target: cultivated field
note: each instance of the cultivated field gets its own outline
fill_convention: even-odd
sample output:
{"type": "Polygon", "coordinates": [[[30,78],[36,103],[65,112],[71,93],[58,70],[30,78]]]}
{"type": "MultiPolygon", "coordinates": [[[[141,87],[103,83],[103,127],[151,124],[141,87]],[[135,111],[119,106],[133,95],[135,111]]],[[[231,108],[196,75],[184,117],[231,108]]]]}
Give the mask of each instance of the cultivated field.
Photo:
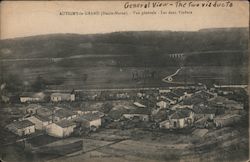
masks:
{"type": "Polygon", "coordinates": [[[202,137],[197,137],[191,133],[163,132],[151,132],[144,130],[135,129],[127,130],[117,130],[113,129],[109,130],[104,130],[93,135],[88,139],[83,139],[83,151],[72,154],[68,157],[61,157],[57,159],[50,160],[50,162],[55,162],[60,161],[67,162],[76,161],[74,162],[83,161],[116,161],[120,162],[135,161],[159,162],[168,161],[183,161],[187,162],[192,161],[225,161],[246,160],[248,157],[248,146],[247,131],[235,130],[232,128],[228,127],[218,130],[210,130],[202,137]],[[93,148],[91,150],[85,148],[93,148]],[[109,136],[113,133],[112,137],[109,136]],[[129,137],[129,139],[125,139],[129,137]]]}
{"type": "MultiPolygon", "coordinates": [[[[87,60],[78,61],[80,60],[71,60],[72,62],[67,61],[67,66],[60,65],[60,62],[50,62],[46,60],[40,61],[19,61],[14,64],[11,62],[4,62],[5,69],[4,74],[5,79],[8,75],[12,75],[16,77],[15,79],[28,87],[34,83],[38,76],[42,77],[46,81],[48,89],[61,89],[66,90],[73,89],[84,89],[107,88],[126,88],[149,87],[155,87],[170,86],[177,85],[163,82],[162,79],[174,73],[179,68],[178,66],[150,67],[146,67],[140,66],[136,67],[118,66],[107,66],[107,62],[111,62],[115,60],[110,59],[108,60],[104,60],[104,63],[95,61],[93,61],[91,65],[87,60]]],[[[247,84],[247,68],[242,66],[186,66],[173,78],[173,82],[179,83],[178,85],[192,84],[200,82],[200,83],[235,84],[247,84]]]]}

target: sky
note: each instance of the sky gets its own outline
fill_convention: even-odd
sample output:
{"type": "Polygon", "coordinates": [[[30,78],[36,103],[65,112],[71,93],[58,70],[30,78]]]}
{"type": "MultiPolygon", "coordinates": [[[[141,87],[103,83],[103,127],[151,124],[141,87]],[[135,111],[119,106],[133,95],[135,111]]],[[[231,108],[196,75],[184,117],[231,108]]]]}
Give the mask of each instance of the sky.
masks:
{"type": "MultiPolygon", "coordinates": [[[[241,27],[248,27],[249,23],[249,5],[247,1],[234,1],[232,7],[212,7],[208,8],[196,7],[185,7],[181,8],[171,7],[147,8],[133,8],[125,9],[124,5],[127,1],[84,1],[39,1],[5,1],[0,4],[1,26],[0,35],[1,39],[6,39],[20,37],[57,33],[76,33],[81,34],[104,33],[119,31],[134,31],[157,30],[189,31],[193,31],[205,28],[241,27]],[[110,12],[127,12],[127,15],[108,15],[104,16],[96,15],[81,15],[77,16],[67,15],[60,15],[60,12],[79,12],[84,13],[89,11],[110,12]],[[136,11],[141,13],[144,11],[151,12],[155,12],[158,14],[145,15],[137,14],[139,15],[132,14],[136,11]],[[179,14],[179,11],[185,12],[185,11],[193,14],[179,14]],[[169,14],[169,11],[177,13],[175,14],[169,14]],[[163,12],[168,14],[159,14],[163,12]]],[[[135,2],[129,1],[129,3],[139,4],[144,4],[148,2],[135,2]]],[[[150,1],[152,6],[154,1],[150,1]]],[[[175,5],[175,0],[171,2],[175,5]]]]}

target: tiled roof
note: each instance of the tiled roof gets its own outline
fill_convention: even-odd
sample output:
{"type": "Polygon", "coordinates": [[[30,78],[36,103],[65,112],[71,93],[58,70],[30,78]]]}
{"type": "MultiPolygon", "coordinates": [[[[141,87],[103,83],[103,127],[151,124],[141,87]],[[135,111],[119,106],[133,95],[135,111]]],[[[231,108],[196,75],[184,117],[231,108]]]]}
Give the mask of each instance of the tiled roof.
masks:
{"type": "Polygon", "coordinates": [[[56,116],[61,118],[65,117],[69,117],[75,115],[76,115],[76,113],[72,111],[66,109],[60,108],[62,109],[56,110],[55,115],[56,116]]]}
{"type": "Polygon", "coordinates": [[[87,113],[89,114],[85,114],[81,116],[80,117],[78,120],[84,120],[91,121],[96,120],[101,118],[101,117],[99,113],[87,113]]]}
{"type": "Polygon", "coordinates": [[[196,96],[197,96],[201,98],[209,99],[214,97],[215,96],[211,93],[206,91],[201,90],[203,91],[199,91],[194,94],[196,96]]]}
{"type": "Polygon", "coordinates": [[[202,103],[204,103],[206,100],[202,98],[195,96],[193,96],[189,98],[183,100],[183,103],[186,105],[194,105],[202,103]]]}
{"type": "Polygon", "coordinates": [[[47,108],[40,108],[38,109],[37,110],[37,114],[40,116],[48,116],[52,115],[52,110],[51,110],[47,108]]]}
{"type": "Polygon", "coordinates": [[[72,121],[66,120],[62,120],[62,121],[55,123],[57,125],[63,128],[69,127],[77,124],[72,121]]]}
{"type": "Polygon", "coordinates": [[[37,98],[41,98],[41,99],[45,97],[43,96],[45,96],[43,92],[33,93],[35,92],[24,92],[19,96],[22,97],[30,97],[37,98]]]}
{"type": "Polygon", "coordinates": [[[16,121],[8,125],[7,127],[14,127],[18,129],[20,129],[35,125],[35,124],[31,122],[28,120],[24,120],[22,121],[16,121]]]}
{"type": "Polygon", "coordinates": [[[41,108],[42,108],[42,106],[38,104],[30,104],[25,108],[27,109],[31,109],[36,108],[34,109],[41,108]]]}
{"type": "Polygon", "coordinates": [[[187,92],[183,89],[174,89],[172,92],[180,97],[185,95],[185,92],[187,92]]]}
{"type": "Polygon", "coordinates": [[[203,106],[194,106],[193,110],[194,110],[195,113],[200,114],[215,114],[216,112],[216,108],[203,106]]]}
{"type": "Polygon", "coordinates": [[[36,115],[33,116],[35,117],[41,121],[46,122],[46,121],[50,121],[52,120],[48,118],[50,117],[45,116],[41,116],[36,114],[36,115]]]}
{"type": "Polygon", "coordinates": [[[62,99],[66,99],[70,98],[71,94],[72,93],[53,93],[52,92],[51,97],[61,97],[62,99]]]}
{"type": "Polygon", "coordinates": [[[164,96],[169,99],[172,100],[174,100],[179,97],[175,94],[171,92],[168,93],[164,95],[164,96]]]}
{"type": "Polygon", "coordinates": [[[128,114],[142,114],[149,115],[151,113],[149,109],[147,108],[138,108],[134,109],[130,109],[129,112],[125,113],[128,114]]]}
{"type": "Polygon", "coordinates": [[[189,117],[191,112],[192,112],[192,110],[187,108],[185,108],[177,110],[174,114],[172,114],[170,118],[173,119],[179,119],[189,117]]]}

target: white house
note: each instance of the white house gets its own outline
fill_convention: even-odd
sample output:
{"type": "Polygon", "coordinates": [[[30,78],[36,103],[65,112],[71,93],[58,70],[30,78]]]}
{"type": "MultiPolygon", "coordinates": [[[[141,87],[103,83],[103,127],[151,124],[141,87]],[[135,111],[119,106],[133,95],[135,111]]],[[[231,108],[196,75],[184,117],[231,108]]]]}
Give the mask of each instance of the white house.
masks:
{"type": "Polygon", "coordinates": [[[54,123],[49,124],[46,128],[46,130],[47,134],[51,136],[56,137],[62,138],[70,136],[74,131],[75,126],[76,128],[76,123],[72,122],[74,121],[63,120],[62,121],[54,123]]]}
{"type": "Polygon", "coordinates": [[[79,117],[76,121],[79,123],[81,123],[81,126],[88,128],[95,127],[95,128],[99,128],[101,125],[102,124],[101,119],[104,116],[100,113],[87,113],[89,114],[85,114],[79,117]]]}
{"type": "Polygon", "coordinates": [[[40,130],[45,130],[48,125],[52,123],[52,119],[50,119],[47,117],[37,115],[33,115],[33,116],[27,118],[27,120],[28,120],[35,124],[35,129],[40,130]]]}
{"type": "Polygon", "coordinates": [[[170,89],[160,89],[159,91],[160,95],[162,93],[167,93],[171,91],[170,89]]]}
{"type": "Polygon", "coordinates": [[[171,125],[170,120],[166,119],[168,120],[165,120],[159,123],[159,127],[162,129],[170,129],[171,127],[171,125]]]}
{"type": "Polygon", "coordinates": [[[34,124],[28,120],[24,120],[22,121],[16,121],[6,126],[8,130],[9,129],[12,132],[20,136],[28,135],[34,133],[35,133],[35,124],[34,124]]]}
{"type": "Polygon", "coordinates": [[[34,102],[39,102],[43,101],[45,96],[44,93],[40,92],[38,93],[26,92],[22,94],[19,96],[19,98],[21,103],[34,102]]]}
{"type": "Polygon", "coordinates": [[[175,129],[184,128],[192,125],[194,121],[194,113],[191,109],[185,108],[187,109],[180,109],[176,111],[176,112],[169,116],[169,119],[161,122],[159,124],[160,128],[170,129],[171,128],[175,129]]]}
{"type": "Polygon", "coordinates": [[[171,105],[176,104],[178,100],[179,99],[177,95],[171,92],[167,93],[163,95],[160,96],[160,98],[167,100],[171,105]]]}
{"type": "Polygon", "coordinates": [[[138,102],[134,102],[133,104],[138,107],[141,108],[146,108],[146,106],[138,102]]]}
{"type": "Polygon", "coordinates": [[[174,129],[175,128],[184,128],[193,124],[194,120],[194,113],[191,109],[185,108],[187,109],[180,109],[178,110],[173,114],[169,117],[171,123],[174,129]]]}
{"type": "Polygon", "coordinates": [[[167,108],[167,107],[169,104],[170,103],[163,100],[161,100],[157,102],[156,105],[160,108],[167,108]]]}
{"type": "Polygon", "coordinates": [[[173,92],[171,93],[173,93],[178,97],[178,101],[180,101],[189,96],[185,89],[175,89],[171,91],[173,92]]]}
{"type": "Polygon", "coordinates": [[[66,101],[75,101],[75,94],[73,93],[52,93],[51,96],[51,101],[55,102],[66,101]]]}
{"type": "Polygon", "coordinates": [[[123,117],[123,118],[131,120],[137,119],[141,121],[149,121],[150,113],[152,113],[148,110],[150,109],[144,108],[134,108],[136,109],[131,109],[127,112],[122,115],[123,117]]]}
{"type": "Polygon", "coordinates": [[[36,114],[38,109],[42,108],[42,106],[37,104],[29,104],[26,108],[26,113],[31,114],[36,114]]]}

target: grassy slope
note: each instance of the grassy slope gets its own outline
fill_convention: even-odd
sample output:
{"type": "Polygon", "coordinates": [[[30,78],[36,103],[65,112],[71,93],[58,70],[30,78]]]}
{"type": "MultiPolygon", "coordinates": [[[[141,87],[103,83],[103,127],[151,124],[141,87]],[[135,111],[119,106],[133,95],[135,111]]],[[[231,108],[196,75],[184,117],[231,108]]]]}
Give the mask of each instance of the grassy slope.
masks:
{"type": "Polygon", "coordinates": [[[120,32],[105,34],[84,35],[70,34],[59,34],[36,36],[6,40],[2,40],[0,46],[0,55],[2,59],[12,59],[49,58],[45,60],[29,61],[16,61],[12,62],[4,61],[2,67],[3,76],[14,75],[19,79],[31,85],[39,74],[51,83],[60,82],[57,84],[80,87],[112,87],[149,86],[162,85],[161,79],[175,71],[178,67],[180,63],[178,60],[170,59],[168,53],[177,53],[182,52],[186,53],[200,51],[215,51],[219,50],[236,51],[240,52],[213,53],[205,54],[188,55],[183,64],[190,67],[185,75],[190,76],[194,75],[192,71],[201,72],[201,75],[216,75],[213,71],[226,71],[226,81],[230,78],[242,78],[241,83],[246,77],[247,53],[247,46],[248,42],[247,37],[247,29],[241,28],[231,28],[227,29],[206,29],[195,32],[147,31],[149,32],[120,32]],[[138,71],[141,76],[145,68],[151,72],[156,71],[158,78],[152,80],[148,79],[147,80],[131,81],[132,73],[138,71]],[[50,58],[63,58],[52,62],[50,58]],[[83,81],[87,73],[88,79],[83,81]],[[76,56],[79,58],[71,58],[76,56]],[[244,68],[241,64],[245,64],[244,68]]]}

